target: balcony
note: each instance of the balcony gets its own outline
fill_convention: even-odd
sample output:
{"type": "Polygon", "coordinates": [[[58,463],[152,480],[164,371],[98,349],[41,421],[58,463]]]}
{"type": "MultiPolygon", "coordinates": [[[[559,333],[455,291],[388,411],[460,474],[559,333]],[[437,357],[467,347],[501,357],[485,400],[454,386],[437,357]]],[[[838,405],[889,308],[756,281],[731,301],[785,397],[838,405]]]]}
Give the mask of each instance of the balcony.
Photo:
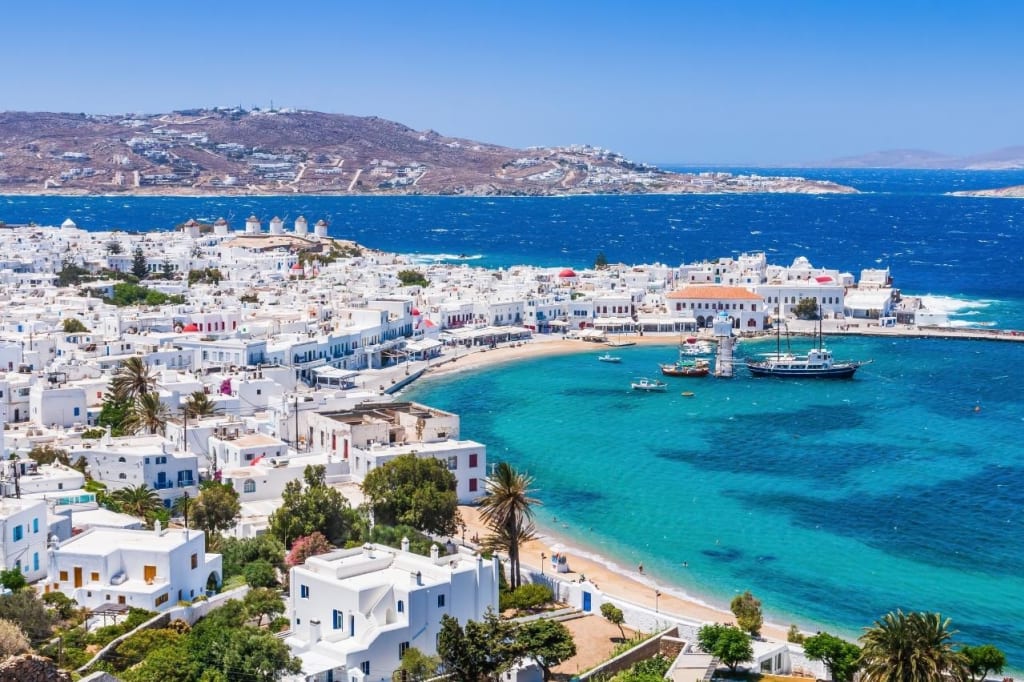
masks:
{"type": "Polygon", "coordinates": [[[158,481],[154,482],[152,486],[154,490],[161,490],[170,489],[174,487],[174,483],[168,479],[163,481],[158,481]]]}

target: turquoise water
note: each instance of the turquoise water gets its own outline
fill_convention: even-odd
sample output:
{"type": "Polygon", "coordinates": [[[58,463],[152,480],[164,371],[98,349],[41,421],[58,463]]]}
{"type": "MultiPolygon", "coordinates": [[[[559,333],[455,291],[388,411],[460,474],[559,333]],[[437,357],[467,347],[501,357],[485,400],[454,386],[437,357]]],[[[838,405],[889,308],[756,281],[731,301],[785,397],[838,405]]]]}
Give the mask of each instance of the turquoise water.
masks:
{"type": "MultiPolygon", "coordinates": [[[[657,375],[657,363],[674,359],[672,347],[621,348],[622,365],[597,362],[600,346],[583,354],[541,359],[421,382],[405,396],[461,414],[463,436],[486,442],[491,461],[508,460],[536,477],[542,523],[578,546],[630,567],[643,562],[647,575],[721,607],[736,593],[749,588],[762,599],[772,620],[854,634],[890,609],[938,610],[953,618],[964,642],[1000,645],[1018,670],[1024,661],[1024,408],[1020,390],[1022,345],[980,341],[844,338],[831,343],[838,358],[874,359],[850,381],[751,379],[742,367],[733,380],[672,379],[668,394],[641,394],[629,390],[631,378],[657,375]]],[[[775,342],[743,343],[742,354],[772,350],[775,342]]]]}

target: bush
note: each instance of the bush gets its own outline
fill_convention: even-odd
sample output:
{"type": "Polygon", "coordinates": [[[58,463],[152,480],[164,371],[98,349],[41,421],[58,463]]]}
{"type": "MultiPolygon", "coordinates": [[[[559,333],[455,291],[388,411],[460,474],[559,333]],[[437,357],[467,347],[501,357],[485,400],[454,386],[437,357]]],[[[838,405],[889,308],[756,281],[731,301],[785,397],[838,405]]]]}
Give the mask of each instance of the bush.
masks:
{"type": "Polygon", "coordinates": [[[533,610],[551,602],[553,598],[552,589],[540,583],[525,583],[515,590],[501,595],[499,605],[502,610],[513,608],[519,610],[533,610]]]}

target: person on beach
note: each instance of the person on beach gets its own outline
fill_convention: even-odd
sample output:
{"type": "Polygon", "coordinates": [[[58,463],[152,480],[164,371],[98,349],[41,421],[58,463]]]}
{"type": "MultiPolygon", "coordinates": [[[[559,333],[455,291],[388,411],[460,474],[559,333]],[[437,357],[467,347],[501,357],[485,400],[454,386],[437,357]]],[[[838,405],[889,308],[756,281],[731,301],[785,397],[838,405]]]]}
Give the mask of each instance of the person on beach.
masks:
{"type": "Polygon", "coordinates": [[[638,572],[641,574],[645,573],[644,572],[644,570],[642,562],[638,565],[638,572]]]}

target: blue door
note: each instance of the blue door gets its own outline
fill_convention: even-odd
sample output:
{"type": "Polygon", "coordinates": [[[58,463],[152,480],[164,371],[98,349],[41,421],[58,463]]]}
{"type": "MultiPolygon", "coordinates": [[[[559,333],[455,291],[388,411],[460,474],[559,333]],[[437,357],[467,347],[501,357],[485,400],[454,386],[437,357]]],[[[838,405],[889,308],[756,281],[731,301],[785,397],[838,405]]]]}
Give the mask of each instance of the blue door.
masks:
{"type": "Polygon", "coordinates": [[[591,593],[587,592],[583,592],[583,612],[590,612],[592,608],[591,601],[591,593]]]}

